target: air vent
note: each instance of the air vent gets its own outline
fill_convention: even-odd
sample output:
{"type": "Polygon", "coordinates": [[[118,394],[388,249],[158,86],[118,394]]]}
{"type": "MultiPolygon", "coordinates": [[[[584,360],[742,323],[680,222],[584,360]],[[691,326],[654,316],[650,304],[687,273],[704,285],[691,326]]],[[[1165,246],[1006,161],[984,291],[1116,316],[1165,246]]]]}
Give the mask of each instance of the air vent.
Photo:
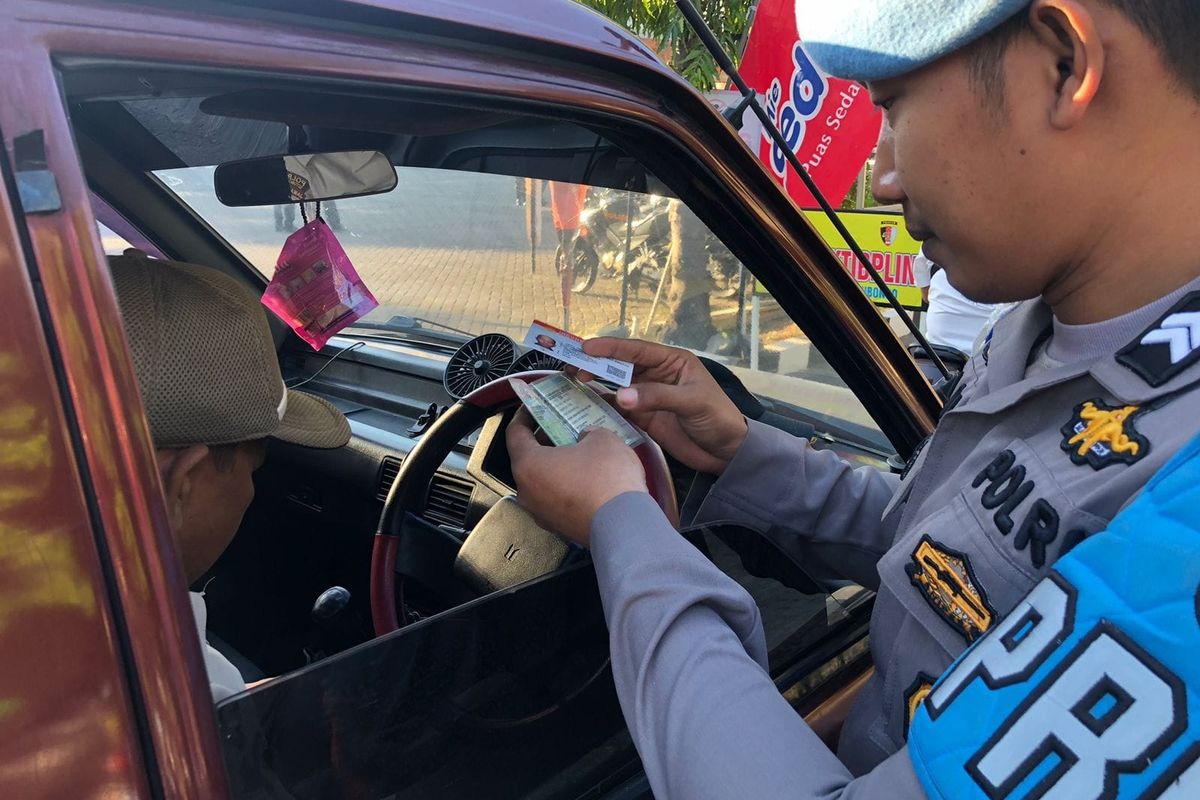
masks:
{"type": "Polygon", "coordinates": [[[562,370],[565,366],[563,361],[536,350],[529,350],[517,358],[508,374],[513,374],[526,371],[543,370],[562,370]]]}
{"type": "Polygon", "coordinates": [[[425,509],[423,513],[427,520],[461,529],[465,527],[466,516],[474,484],[470,480],[439,473],[432,480],[425,509]]]}
{"type": "Polygon", "coordinates": [[[510,369],[516,359],[516,347],[512,340],[503,334],[487,333],[470,340],[461,346],[449,359],[443,377],[443,384],[448,394],[457,400],[493,380],[503,377],[510,369]]]}
{"type": "Polygon", "coordinates": [[[388,456],[383,459],[377,492],[377,499],[382,500],[386,500],[392,485],[400,469],[401,464],[401,460],[394,457],[388,456]]]}

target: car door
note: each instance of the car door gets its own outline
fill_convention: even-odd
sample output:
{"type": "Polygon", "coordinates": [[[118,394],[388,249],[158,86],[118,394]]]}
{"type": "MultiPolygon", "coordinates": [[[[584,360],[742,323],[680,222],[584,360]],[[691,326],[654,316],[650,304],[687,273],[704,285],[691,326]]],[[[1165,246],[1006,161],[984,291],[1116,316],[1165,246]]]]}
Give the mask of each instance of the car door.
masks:
{"type": "MultiPolygon", "coordinates": [[[[561,56],[551,63],[528,58],[519,48],[479,54],[467,32],[445,21],[437,40],[403,38],[405,18],[379,17],[390,34],[374,37],[362,26],[326,30],[319,19],[232,22],[200,7],[183,15],[169,10],[91,9],[73,16],[64,5],[19,3],[11,18],[25,35],[14,70],[24,91],[0,112],[0,125],[46,132],[45,160],[55,175],[63,207],[29,224],[72,401],[80,410],[81,446],[89,473],[102,483],[96,513],[103,524],[141,699],[149,725],[146,736],[170,793],[220,796],[223,780],[214,758],[218,740],[237,793],[356,794],[571,796],[620,791],[627,780],[637,787],[637,766],[605,668],[606,638],[590,571],[586,565],[461,606],[392,636],[369,643],[231,700],[218,709],[221,737],[216,737],[202,682],[197,646],[170,546],[148,437],[107,278],[75,148],[88,153],[89,142],[73,138],[62,106],[29,97],[58,98],[63,72],[85,71],[108,57],[179,65],[179,42],[189,42],[208,67],[303,76],[312,81],[354,80],[459,95],[469,83],[473,99],[604,121],[628,152],[654,155],[656,171],[712,229],[723,221],[722,239],[748,263],[785,315],[803,321],[822,352],[896,448],[908,450],[929,423],[930,405],[906,370],[904,353],[833,261],[819,262],[819,242],[740,143],[702,101],[652,69],[630,79],[627,60],[601,79],[561,56]]],[[[834,659],[844,648],[818,636],[801,654],[834,659]]],[[[234,269],[238,262],[214,234],[205,245],[234,269]]],[[[604,46],[585,51],[593,66],[604,66],[604,46]]],[[[851,609],[846,617],[859,626],[862,610],[851,609]]],[[[597,43],[614,35],[595,26],[597,43]]]]}
{"type": "Polygon", "coordinates": [[[82,20],[70,9],[7,3],[0,10],[0,24],[10,39],[2,53],[8,78],[0,88],[0,130],[3,134],[4,190],[0,205],[0,257],[6,289],[3,327],[3,489],[3,590],[4,696],[0,718],[0,793],[11,797],[222,796],[227,791],[198,646],[167,531],[158,478],[129,358],[126,352],[79,161],[60,96],[51,53],[66,43],[54,39],[55,19],[82,20]]]}
{"type": "MultiPolygon", "coordinates": [[[[14,175],[7,146],[0,156],[0,278],[4,283],[5,314],[0,315],[0,649],[0,795],[15,797],[99,796],[110,791],[133,797],[149,797],[152,784],[147,778],[139,738],[140,723],[126,658],[128,644],[121,635],[119,610],[105,581],[110,565],[93,509],[92,481],[81,469],[78,427],[70,397],[64,397],[60,356],[47,315],[41,272],[31,250],[26,222],[30,215],[57,213],[39,187],[46,186],[47,172],[30,167],[14,175]]],[[[20,141],[3,140],[21,152],[20,141]]]]}

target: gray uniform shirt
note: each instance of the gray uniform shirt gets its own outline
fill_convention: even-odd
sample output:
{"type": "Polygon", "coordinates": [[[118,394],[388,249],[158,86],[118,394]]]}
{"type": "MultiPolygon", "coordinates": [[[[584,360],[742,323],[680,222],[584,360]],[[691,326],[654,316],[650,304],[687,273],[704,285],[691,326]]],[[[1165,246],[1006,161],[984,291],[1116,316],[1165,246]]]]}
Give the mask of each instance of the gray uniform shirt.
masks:
{"type": "Polygon", "coordinates": [[[622,706],[655,794],[661,798],[922,797],[905,745],[910,706],[965,648],[1013,608],[1065,550],[1103,527],[1175,451],[1200,430],[1192,387],[1200,378],[1200,280],[1104,328],[1125,330],[1129,345],[1026,374],[1052,327],[1050,311],[1037,300],[1018,306],[998,323],[988,345],[969,362],[934,435],[920,448],[903,477],[857,467],[774,429],[751,422],[747,439],[719,480],[703,482],[684,504],[685,524],[735,523],[758,530],[802,566],[838,572],[878,592],[869,641],[877,670],[852,709],[835,758],[780,697],[768,674],[760,616],[750,596],[677,535],[648,496],[625,494],[602,508],[592,523],[592,551],[611,638],[615,681],[622,706]]]}

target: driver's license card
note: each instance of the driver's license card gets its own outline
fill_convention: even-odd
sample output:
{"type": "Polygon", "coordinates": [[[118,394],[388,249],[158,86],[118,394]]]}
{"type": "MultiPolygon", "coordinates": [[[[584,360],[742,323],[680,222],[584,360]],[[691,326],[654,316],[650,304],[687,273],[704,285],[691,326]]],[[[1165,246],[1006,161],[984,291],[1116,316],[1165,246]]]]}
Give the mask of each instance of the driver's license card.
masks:
{"type": "Polygon", "coordinates": [[[559,371],[531,383],[526,383],[518,379],[509,379],[514,391],[551,442],[557,446],[575,444],[584,431],[590,428],[604,428],[614,433],[632,447],[644,442],[644,435],[592,390],[573,376],[559,371]]]}
{"type": "Polygon", "coordinates": [[[524,346],[554,357],[566,363],[588,372],[600,379],[611,382],[623,387],[630,386],[634,367],[631,363],[615,359],[600,358],[588,355],[583,350],[583,338],[540,321],[534,320],[523,342],[524,346]]]}

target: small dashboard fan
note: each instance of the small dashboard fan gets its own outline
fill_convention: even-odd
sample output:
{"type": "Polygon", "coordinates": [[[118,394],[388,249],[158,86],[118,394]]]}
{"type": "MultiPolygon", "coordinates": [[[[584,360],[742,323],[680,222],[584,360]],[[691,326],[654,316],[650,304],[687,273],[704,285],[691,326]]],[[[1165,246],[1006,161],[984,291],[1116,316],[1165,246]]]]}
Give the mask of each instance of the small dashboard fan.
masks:
{"type": "Polygon", "coordinates": [[[561,360],[536,350],[529,350],[515,360],[509,372],[511,374],[522,372],[540,370],[562,370],[565,365],[561,360]]]}
{"type": "Polygon", "coordinates": [[[443,375],[443,384],[447,392],[457,400],[484,385],[509,373],[516,360],[516,347],[512,340],[503,334],[489,333],[474,338],[462,345],[450,358],[443,375]]]}

